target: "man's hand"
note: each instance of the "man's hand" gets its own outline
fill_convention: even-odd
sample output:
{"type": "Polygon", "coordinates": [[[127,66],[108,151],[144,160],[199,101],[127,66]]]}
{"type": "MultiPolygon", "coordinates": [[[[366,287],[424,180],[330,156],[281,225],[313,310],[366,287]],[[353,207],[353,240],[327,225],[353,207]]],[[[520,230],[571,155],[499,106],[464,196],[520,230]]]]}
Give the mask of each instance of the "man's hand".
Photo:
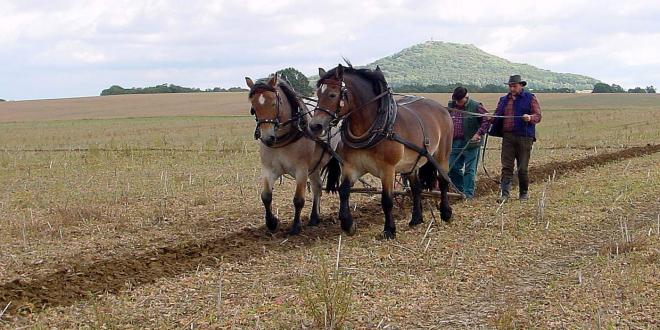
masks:
{"type": "Polygon", "coordinates": [[[524,114],[522,117],[523,121],[528,122],[532,121],[531,120],[531,116],[528,114],[524,114]]]}
{"type": "Polygon", "coordinates": [[[477,132],[471,139],[470,141],[473,142],[479,142],[481,139],[481,137],[477,132]]]}

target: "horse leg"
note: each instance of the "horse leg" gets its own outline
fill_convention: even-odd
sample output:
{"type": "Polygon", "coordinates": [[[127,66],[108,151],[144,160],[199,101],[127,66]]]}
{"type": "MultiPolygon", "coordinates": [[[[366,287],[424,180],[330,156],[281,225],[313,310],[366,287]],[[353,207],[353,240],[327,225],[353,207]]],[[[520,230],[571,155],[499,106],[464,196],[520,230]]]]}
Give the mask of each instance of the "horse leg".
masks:
{"type": "Polygon", "coordinates": [[[449,203],[448,195],[449,183],[448,181],[441,177],[440,179],[441,199],[440,205],[439,207],[441,218],[444,222],[449,222],[452,216],[452,209],[449,203]]]}
{"type": "Polygon", "coordinates": [[[302,209],[305,204],[305,192],[307,180],[308,176],[306,170],[304,171],[299,171],[296,174],[296,187],[295,194],[293,200],[295,211],[293,223],[288,231],[288,235],[296,235],[300,233],[302,228],[301,221],[300,217],[302,209]]]}
{"type": "Polygon", "coordinates": [[[354,235],[356,231],[356,227],[351,214],[349,202],[350,196],[350,190],[353,184],[351,177],[346,174],[346,169],[342,174],[341,182],[338,193],[340,198],[340,202],[339,217],[341,225],[342,230],[350,236],[354,235]]]}
{"type": "Polygon", "coordinates": [[[384,229],[382,235],[382,239],[394,239],[396,235],[396,225],[392,214],[393,204],[393,196],[395,176],[395,170],[393,166],[388,166],[383,172],[381,176],[382,190],[381,202],[385,218],[384,229]]]}
{"type": "MultiPolygon", "coordinates": [[[[440,187],[441,195],[441,199],[439,207],[440,215],[441,219],[446,222],[449,222],[452,216],[452,209],[449,203],[448,192],[450,184],[448,180],[449,178],[445,179],[445,177],[437,173],[440,187]]],[[[446,136],[444,139],[444,148],[441,147],[437,153],[433,157],[435,158],[436,162],[445,173],[449,172],[449,160],[451,153],[451,148],[452,142],[446,136]]],[[[441,169],[437,169],[438,171],[441,169]]]]}
{"type": "Polygon", "coordinates": [[[418,174],[415,173],[407,177],[410,184],[413,206],[412,211],[412,215],[411,220],[409,224],[411,227],[419,224],[423,223],[423,217],[421,197],[422,187],[418,174]]]}
{"type": "Polygon", "coordinates": [[[265,219],[267,228],[272,232],[276,232],[279,222],[276,216],[272,212],[272,196],[274,187],[274,183],[276,179],[276,175],[273,173],[268,171],[264,171],[263,180],[263,184],[262,188],[261,197],[265,210],[265,219]]]}
{"type": "Polygon", "coordinates": [[[322,191],[322,180],[319,171],[315,171],[311,176],[311,189],[313,196],[313,203],[309,221],[309,226],[317,226],[320,222],[320,202],[322,191]]]}

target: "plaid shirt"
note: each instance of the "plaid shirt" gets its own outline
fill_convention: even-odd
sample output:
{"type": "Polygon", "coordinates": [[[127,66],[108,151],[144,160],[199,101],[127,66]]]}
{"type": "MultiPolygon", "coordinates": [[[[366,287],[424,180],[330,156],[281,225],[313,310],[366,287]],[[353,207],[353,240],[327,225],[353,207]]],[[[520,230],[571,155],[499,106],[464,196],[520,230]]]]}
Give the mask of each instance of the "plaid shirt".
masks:
{"type": "MultiPolygon", "coordinates": [[[[450,111],[454,126],[454,134],[453,136],[454,140],[464,138],[463,125],[463,113],[455,111],[450,111]]],[[[488,130],[490,122],[486,117],[479,117],[477,118],[481,123],[480,127],[477,133],[482,137],[488,130]]],[[[481,103],[477,108],[477,112],[481,114],[487,114],[488,112],[481,103]]],[[[463,110],[465,109],[464,106],[460,106],[457,104],[455,104],[456,109],[463,110]]],[[[469,140],[473,137],[468,137],[469,140]]]]}
{"type": "MultiPolygon", "coordinates": [[[[537,96],[533,96],[531,102],[531,119],[529,123],[534,124],[538,124],[541,120],[541,111],[539,103],[536,97],[537,96]]],[[[507,105],[505,107],[504,112],[504,116],[515,116],[514,112],[513,105],[515,97],[509,92],[507,105]]],[[[503,132],[512,132],[514,129],[514,118],[504,118],[503,123],[503,132]]]]}

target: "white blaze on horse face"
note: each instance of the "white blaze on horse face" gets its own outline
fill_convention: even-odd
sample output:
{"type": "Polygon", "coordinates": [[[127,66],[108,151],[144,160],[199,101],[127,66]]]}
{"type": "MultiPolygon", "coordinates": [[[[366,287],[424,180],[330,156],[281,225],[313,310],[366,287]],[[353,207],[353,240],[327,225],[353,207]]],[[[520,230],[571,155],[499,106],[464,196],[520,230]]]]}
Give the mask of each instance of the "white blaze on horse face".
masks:
{"type": "Polygon", "coordinates": [[[258,97],[258,101],[260,105],[264,105],[266,101],[265,96],[264,98],[263,94],[260,94],[259,99],[258,97]]]}
{"type": "Polygon", "coordinates": [[[325,93],[326,89],[327,89],[327,85],[326,84],[322,84],[321,87],[321,93],[325,93]]]}

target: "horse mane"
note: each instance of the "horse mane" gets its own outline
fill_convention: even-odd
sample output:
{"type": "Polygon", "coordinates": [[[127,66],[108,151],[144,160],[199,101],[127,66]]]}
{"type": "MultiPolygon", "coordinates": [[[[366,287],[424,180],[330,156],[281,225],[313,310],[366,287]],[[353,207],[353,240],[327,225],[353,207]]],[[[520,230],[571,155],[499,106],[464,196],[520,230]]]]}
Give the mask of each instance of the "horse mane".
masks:
{"type": "Polygon", "coordinates": [[[285,77],[281,76],[278,80],[278,85],[283,91],[291,107],[295,113],[295,109],[298,108],[298,112],[304,111],[307,109],[300,109],[300,100],[295,90],[290,83],[285,77]]]}
{"type": "MultiPolygon", "coordinates": [[[[356,75],[368,81],[372,84],[374,93],[378,95],[385,91],[389,87],[381,70],[372,70],[368,68],[363,68],[357,69],[353,67],[349,60],[344,59],[348,66],[343,68],[345,74],[351,74],[356,75]]],[[[326,74],[317,81],[316,88],[320,87],[324,80],[328,79],[332,80],[336,75],[337,67],[336,67],[326,72],[326,74]]]]}
{"type": "Polygon", "coordinates": [[[257,80],[257,81],[251,88],[248,95],[249,98],[253,97],[257,92],[261,92],[265,91],[276,92],[276,90],[270,86],[267,82],[268,82],[268,78],[264,78],[257,80]]]}

